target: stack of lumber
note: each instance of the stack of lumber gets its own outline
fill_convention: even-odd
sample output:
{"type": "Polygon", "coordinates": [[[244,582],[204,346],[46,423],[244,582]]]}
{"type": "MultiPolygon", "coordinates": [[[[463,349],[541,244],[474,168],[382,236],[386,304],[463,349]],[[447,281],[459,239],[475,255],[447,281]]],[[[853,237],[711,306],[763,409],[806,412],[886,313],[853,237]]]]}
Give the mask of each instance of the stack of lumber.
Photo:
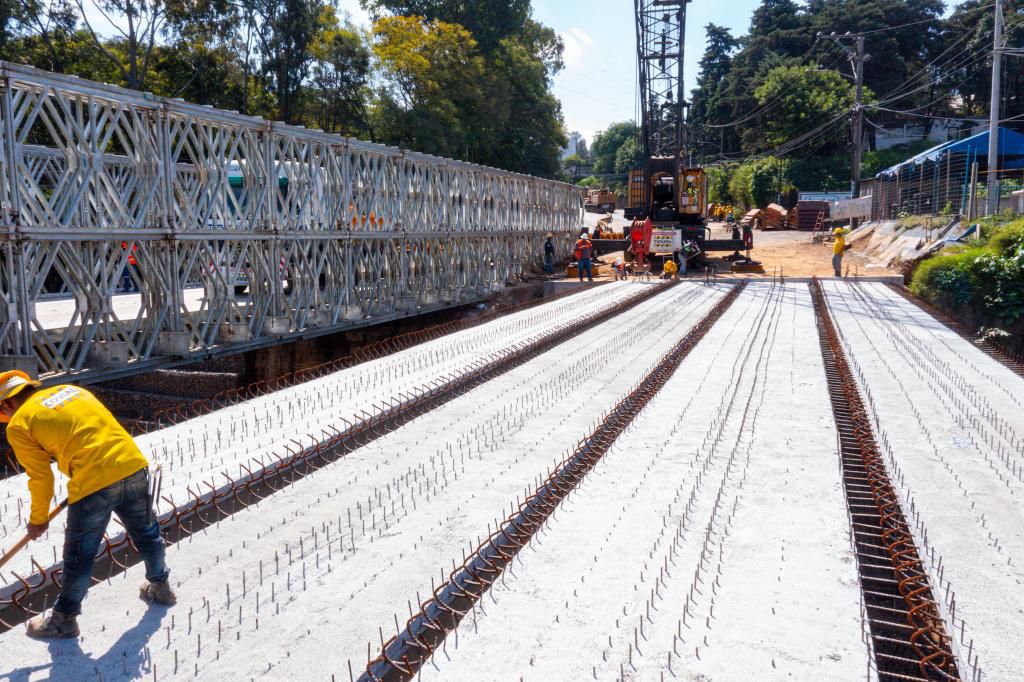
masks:
{"type": "Polygon", "coordinates": [[[761,229],[786,229],[789,225],[789,213],[780,205],[773,203],[763,210],[763,219],[760,223],[761,229]]]}
{"type": "Polygon", "coordinates": [[[825,219],[829,219],[830,209],[830,203],[825,201],[799,201],[795,209],[796,217],[793,222],[797,230],[806,231],[813,231],[815,227],[819,214],[823,213],[825,219]]]}

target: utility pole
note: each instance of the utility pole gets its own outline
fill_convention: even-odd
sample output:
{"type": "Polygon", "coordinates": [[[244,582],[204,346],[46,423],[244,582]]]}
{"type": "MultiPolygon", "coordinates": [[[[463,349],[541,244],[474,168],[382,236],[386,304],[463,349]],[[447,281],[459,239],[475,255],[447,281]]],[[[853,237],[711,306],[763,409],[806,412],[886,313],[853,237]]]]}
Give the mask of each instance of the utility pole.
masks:
{"type": "Polygon", "coordinates": [[[999,209],[1000,184],[999,175],[999,134],[1001,91],[1001,66],[1003,46],[1003,25],[1002,0],[996,0],[994,11],[994,41],[991,86],[990,121],[988,156],[988,180],[987,184],[988,204],[988,215],[992,216],[998,213],[999,209]]]}
{"type": "MultiPolygon", "coordinates": [[[[827,36],[819,33],[818,38],[829,38],[839,46],[846,54],[851,64],[854,74],[855,84],[855,104],[853,114],[851,173],[851,190],[852,198],[859,198],[863,140],[863,124],[864,120],[863,99],[864,65],[868,57],[865,52],[865,34],[855,34],[847,33],[843,35],[831,34],[827,36]],[[855,46],[846,45],[845,40],[855,40],[855,46]]],[[[859,222],[857,218],[851,218],[851,228],[856,228],[859,222]]]]}
{"type": "MultiPolygon", "coordinates": [[[[863,122],[864,118],[863,101],[864,67],[865,57],[865,39],[863,34],[857,34],[856,39],[856,62],[855,69],[856,87],[853,135],[852,182],[852,197],[855,199],[860,197],[860,184],[863,136],[863,122]]],[[[851,227],[856,227],[858,219],[854,218],[851,223],[851,227]]]]}

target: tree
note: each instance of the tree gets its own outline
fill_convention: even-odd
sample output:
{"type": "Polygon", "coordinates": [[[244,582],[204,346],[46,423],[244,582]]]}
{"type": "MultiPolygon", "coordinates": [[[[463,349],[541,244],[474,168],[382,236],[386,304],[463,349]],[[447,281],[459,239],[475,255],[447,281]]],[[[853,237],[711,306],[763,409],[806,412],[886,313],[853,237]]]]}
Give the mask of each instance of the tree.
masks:
{"type": "Polygon", "coordinates": [[[560,167],[560,154],[567,141],[563,125],[561,103],[550,91],[544,62],[530,46],[518,40],[506,39],[492,55],[485,76],[488,100],[491,104],[487,118],[480,121],[481,133],[477,159],[484,164],[544,177],[553,177],[560,167]]]}
{"type": "Polygon", "coordinates": [[[371,96],[368,87],[371,53],[359,34],[350,26],[341,26],[333,7],[325,6],[321,11],[319,29],[310,46],[310,51],[315,60],[311,76],[313,117],[322,130],[352,135],[369,132],[365,102],[371,96]]]}
{"type": "Polygon", "coordinates": [[[22,50],[10,50],[13,39],[19,36],[34,38],[40,47],[44,48],[47,59],[44,63],[33,63],[33,65],[53,71],[64,72],[69,44],[74,38],[78,18],[73,8],[68,0],[56,0],[44,3],[40,0],[0,0],[0,57],[17,61],[24,61],[24,55],[18,53],[22,50]]]}
{"type": "MultiPolygon", "coordinates": [[[[700,63],[700,71],[696,87],[692,93],[692,102],[689,112],[689,124],[695,132],[702,129],[709,124],[719,125],[728,121],[728,112],[724,102],[724,83],[732,65],[732,54],[739,44],[727,28],[710,23],[706,27],[707,47],[700,63]]],[[[724,151],[724,138],[719,135],[712,136],[703,131],[708,139],[707,144],[694,145],[707,151],[724,151]],[[712,147],[715,136],[720,138],[720,144],[712,147]]]]}
{"type": "MultiPolygon", "coordinates": [[[[949,18],[944,38],[944,46],[957,52],[963,49],[964,53],[959,59],[944,59],[940,62],[942,83],[951,109],[962,115],[987,115],[989,110],[992,58],[980,58],[992,49],[994,22],[992,2],[969,0],[958,5],[956,10],[949,18]]],[[[1003,59],[1002,86],[1004,96],[1001,118],[1005,120],[1024,115],[1024,100],[1020,93],[1024,92],[1024,59],[1011,57],[1003,59]]],[[[1024,45],[1024,25],[1012,18],[1024,15],[1024,0],[1004,0],[1004,15],[1007,19],[1004,33],[1008,46],[1024,45]]],[[[902,99],[899,108],[904,108],[902,99]]]]}
{"type": "Polygon", "coordinates": [[[139,90],[144,88],[149,74],[150,62],[157,44],[157,37],[164,32],[168,17],[168,6],[164,0],[75,0],[81,17],[95,47],[117,68],[126,87],[139,90]],[[116,47],[102,38],[89,18],[93,11],[104,17],[120,36],[116,41],[116,47]]]}
{"type": "Polygon", "coordinates": [[[581,158],[586,159],[590,159],[590,153],[585,138],[580,137],[577,143],[576,148],[576,152],[581,158]]]}
{"type": "MultiPolygon", "coordinates": [[[[764,126],[767,142],[771,145],[778,145],[798,138],[852,107],[855,100],[852,86],[837,71],[820,71],[797,66],[774,68],[768,75],[764,83],[754,92],[761,107],[771,102],[773,106],[771,115],[765,117],[764,126]]],[[[815,143],[822,147],[837,146],[845,137],[845,130],[837,126],[815,138],[815,143]]],[[[868,102],[872,97],[871,92],[866,90],[864,99],[868,102]]]]}
{"type": "Polygon", "coordinates": [[[287,123],[296,123],[301,85],[308,74],[313,56],[309,50],[323,6],[322,0],[277,0],[271,3],[272,10],[266,18],[267,29],[263,43],[264,60],[263,67],[266,72],[272,75],[278,102],[279,118],[287,123]]]}
{"type": "Polygon", "coordinates": [[[530,18],[531,0],[362,0],[362,4],[378,18],[385,12],[401,16],[418,16],[428,20],[460,25],[470,32],[482,54],[487,55],[498,49],[504,39],[526,34],[532,22],[530,18]]]}
{"type": "Polygon", "coordinates": [[[594,161],[594,174],[608,174],[617,172],[617,162],[619,149],[628,141],[639,134],[639,130],[635,122],[630,121],[612,123],[607,130],[597,133],[594,138],[591,147],[591,156],[594,161]]]}
{"type": "MultiPolygon", "coordinates": [[[[363,5],[380,21],[394,20],[417,21],[426,27],[456,27],[472,40],[474,60],[463,74],[453,78],[444,65],[434,80],[446,81],[446,88],[436,90],[431,97],[421,97],[414,108],[409,100],[408,76],[411,60],[402,56],[400,48],[382,59],[381,55],[388,44],[401,45],[399,41],[377,35],[376,48],[388,85],[373,114],[374,129],[385,140],[409,140],[419,135],[417,143],[438,153],[457,154],[458,158],[524,173],[552,177],[561,172],[560,155],[566,141],[560,102],[551,93],[551,79],[562,67],[562,43],[555,31],[530,19],[530,0],[364,0],[363,5]]],[[[453,38],[455,34],[445,28],[438,35],[453,38]]]]}
{"type": "Polygon", "coordinates": [[[468,117],[482,106],[481,82],[484,68],[473,38],[463,27],[438,21],[428,21],[418,17],[393,16],[380,18],[374,24],[374,52],[384,68],[386,81],[377,106],[375,128],[386,142],[433,154],[462,158],[468,158],[470,141],[468,117]]]}

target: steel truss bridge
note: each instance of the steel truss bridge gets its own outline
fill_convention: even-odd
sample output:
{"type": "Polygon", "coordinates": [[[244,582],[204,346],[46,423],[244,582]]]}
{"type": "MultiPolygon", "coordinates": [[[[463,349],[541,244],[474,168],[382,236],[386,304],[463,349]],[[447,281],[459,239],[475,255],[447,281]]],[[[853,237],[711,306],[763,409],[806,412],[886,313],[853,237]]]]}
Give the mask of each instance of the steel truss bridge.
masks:
{"type": "Polygon", "coordinates": [[[52,377],[103,378],[318,335],[481,299],[521,279],[540,261],[544,233],[552,231],[563,254],[582,219],[582,194],[569,185],[388,147],[16,65],[0,62],[0,215],[4,251],[0,266],[0,363],[52,377]]]}

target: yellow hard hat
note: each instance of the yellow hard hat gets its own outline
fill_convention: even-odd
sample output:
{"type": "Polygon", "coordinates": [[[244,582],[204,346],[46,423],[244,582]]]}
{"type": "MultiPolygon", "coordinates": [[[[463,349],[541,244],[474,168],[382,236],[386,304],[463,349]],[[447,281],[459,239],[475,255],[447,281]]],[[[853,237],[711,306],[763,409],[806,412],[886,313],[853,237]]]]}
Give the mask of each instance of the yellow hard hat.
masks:
{"type": "Polygon", "coordinates": [[[844,231],[843,228],[839,227],[835,227],[833,230],[833,234],[838,234],[844,231]]]}
{"type": "MultiPolygon", "coordinates": [[[[33,379],[27,374],[20,370],[11,370],[6,372],[0,373],[0,401],[9,399],[13,397],[27,386],[33,386],[37,387],[41,386],[41,382],[33,379]]],[[[9,417],[0,411],[0,423],[8,423],[9,417]]]]}

